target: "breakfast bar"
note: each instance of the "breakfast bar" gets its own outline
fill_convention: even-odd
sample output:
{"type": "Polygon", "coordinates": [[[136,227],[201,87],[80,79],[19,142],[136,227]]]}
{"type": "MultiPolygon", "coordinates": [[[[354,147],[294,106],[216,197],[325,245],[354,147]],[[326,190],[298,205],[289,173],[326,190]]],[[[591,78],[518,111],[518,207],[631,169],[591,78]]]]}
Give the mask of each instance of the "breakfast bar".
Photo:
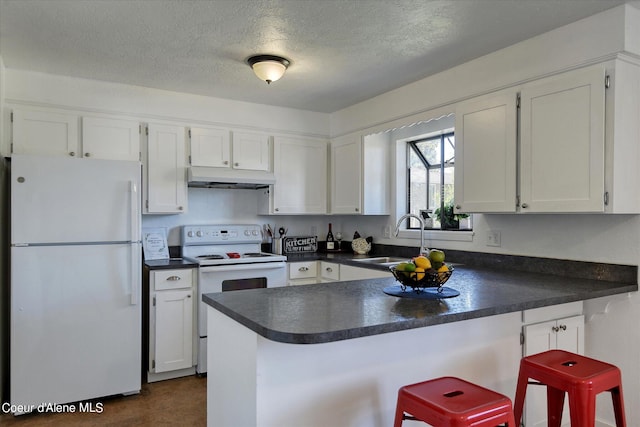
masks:
{"type": "Polygon", "coordinates": [[[387,278],[317,284],[236,292],[205,294],[202,299],[208,304],[208,424],[212,426],[363,426],[387,426],[392,424],[397,391],[400,386],[443,375],[458,376],[513,397],[519,361],[522,356],[521,339],[523,311],[576,303],[589,299],[637,291],[637,283],[625,283],[507,270],[503,271],[460,265],[446,285],[460,292],[456,297],[430,300],[394,297],[383,293],[385,288],[397,284],[391,275],[387,278]]]}

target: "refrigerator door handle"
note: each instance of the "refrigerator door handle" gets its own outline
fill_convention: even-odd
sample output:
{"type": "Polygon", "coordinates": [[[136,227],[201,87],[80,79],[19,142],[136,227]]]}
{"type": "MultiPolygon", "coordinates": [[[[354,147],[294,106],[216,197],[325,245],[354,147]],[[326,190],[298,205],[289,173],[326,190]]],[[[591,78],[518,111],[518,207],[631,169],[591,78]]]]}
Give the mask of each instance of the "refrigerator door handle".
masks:
{"type": "Polygon", "coordinates": [[[138,204],[138,195],[136,182],[134,180],[130,180],[129,183],[130,203],[131,225],[131,234],[130,238],[132,242],[140,241],[139,219],[138,204]]]}
{"type": "Polygon", "coordinates": [[[137,285],[139,282],[141,272],[139,271],[140,265],[136,251],[136,245],[131,245],[131,264],[130,268],[131,274],[130,280],[131,286],[131,290],[130,305],[138,305],[138,296],[139,290],[137,285]]]}

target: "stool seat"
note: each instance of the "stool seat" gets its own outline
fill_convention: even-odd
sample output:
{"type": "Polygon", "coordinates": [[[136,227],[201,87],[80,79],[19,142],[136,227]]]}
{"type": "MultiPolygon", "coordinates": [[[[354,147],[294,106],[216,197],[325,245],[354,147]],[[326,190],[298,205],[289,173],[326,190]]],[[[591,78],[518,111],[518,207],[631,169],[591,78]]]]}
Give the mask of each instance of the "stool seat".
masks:
{"type": "Polygon", "coordinates": [[[395,418],[394,427],[400,427],[404,419],[416,419],[438,427],[461,427],[465,426],[484,427],[494,427],[505,422],[510,427],[515,427],[515,421],[511,401],[508,397],[488,389],[455,377],[443,377],[401,387],[398,393],[398,399],[395,418]]]}
{"type": "Polygon", "coordinates": [[[620,370],[615,366],[592,358],[561,350],[551,350],[522,358],[520,365],[514,409],[515,418],[518,422],[521,420],[527,385],[530,379],[537,381],[547,386],[548,427],[560,426],[564,401],[566,392],[569,396],[569,405],[571,422],[572,426],[591,427],[595,426],[595,407],[596,395],[606,391],[611,392],[617,427],[626,427],[620,370]]]}

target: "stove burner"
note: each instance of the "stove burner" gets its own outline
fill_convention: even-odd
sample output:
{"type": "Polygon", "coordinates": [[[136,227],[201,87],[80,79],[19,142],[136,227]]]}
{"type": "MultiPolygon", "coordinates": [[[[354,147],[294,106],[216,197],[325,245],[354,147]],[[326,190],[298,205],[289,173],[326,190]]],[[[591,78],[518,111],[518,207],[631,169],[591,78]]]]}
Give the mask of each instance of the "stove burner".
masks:
{"type": "Polygon", "coordinates": [[[209,255],[204,255],[198,256],[195,258],[206,260],[214,260],[221,259],[225,258],[221,255],[217,254],[207,254],[209,255]]]}

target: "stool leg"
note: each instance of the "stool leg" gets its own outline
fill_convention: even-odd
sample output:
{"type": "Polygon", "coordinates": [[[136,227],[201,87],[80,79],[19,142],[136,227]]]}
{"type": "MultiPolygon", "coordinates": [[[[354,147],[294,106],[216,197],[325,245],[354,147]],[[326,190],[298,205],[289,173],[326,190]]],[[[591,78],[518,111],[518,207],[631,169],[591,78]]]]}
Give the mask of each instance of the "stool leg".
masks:
{"type": "Polygon", "coordinates": [[[612,397],[614,411],[615,415],[616,423],[616,427],[626,427],[626,420],[625,416],[623,396],[622,391],[622,387],[618,386],[610,390],[612,397]]]}
{"type": "Polygon", "coordinates": [[[402,399],[399,395],[398,397],[396,409],[394,421],[394,427],[401,427],[403,422],[403,418],[404,412],[403,408],[402,399]]]}
{"type": "Polygon", "coordinates": [[[514,414],[515,422],[519,425],[521,421],[522,417],[524,403],[528,382],[528,377],[522,374],[522,367],[521,372],[518,378],[517,383],[516,394],[514,402],[514,414]]]}
{"type": "Polygon", "coordinates": [[[595,416],[596,396],[589,390],[578,387],[573,390],[569,397],[570,415],[572,425],[588,427],[595,427],[595,416]]]}
{"type": "MultiPolygon", "coordinates": [[[[557,389],[553,387],[547,386],[547,407],[548,415],[547,413],[549,427],[560,427],[561,425],[563,408],[565,396],[565,391],[557,389]]],[[[583,426],[579,423],[575,425],[583,426]]],[[[573,422],[573,417],[571,421],[573,422]]]]}

